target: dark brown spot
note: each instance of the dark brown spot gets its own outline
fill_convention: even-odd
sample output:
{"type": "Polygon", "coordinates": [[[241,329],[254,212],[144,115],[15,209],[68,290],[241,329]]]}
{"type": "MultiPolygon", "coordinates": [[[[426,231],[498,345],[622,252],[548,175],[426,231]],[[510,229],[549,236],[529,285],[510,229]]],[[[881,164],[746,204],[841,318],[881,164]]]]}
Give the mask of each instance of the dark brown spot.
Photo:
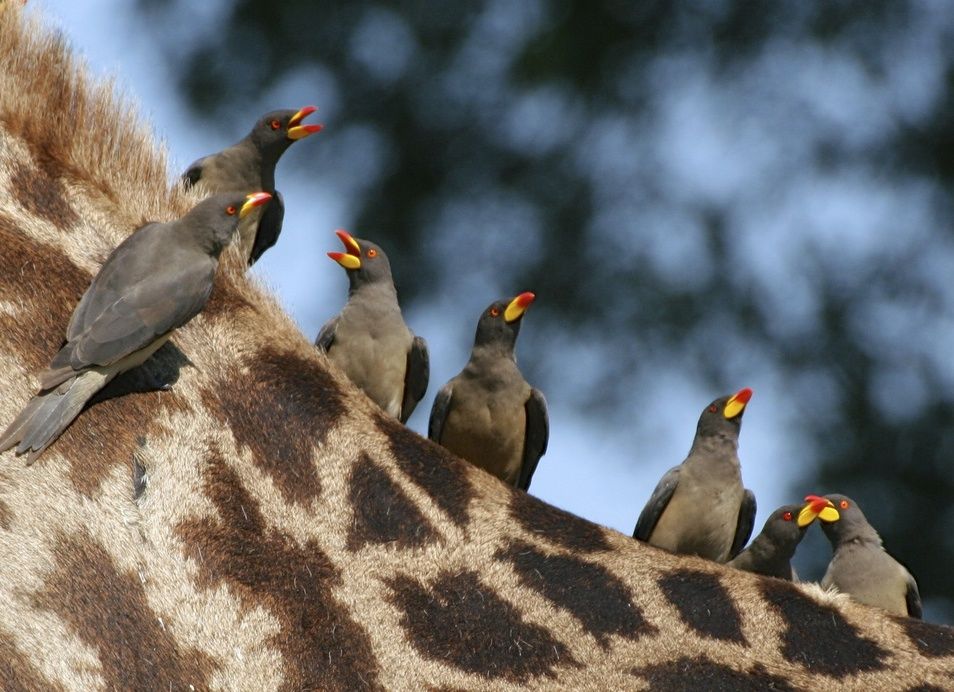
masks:
{"type": "Polygon", "coordinates": [[[0,499],[0,529],[9,530],[11,525],[12,516],[8,505],[0,499]]]}
{"type": "Polygon", "coordinates": [[[610,549],[602,527],[539,500],[534,497],[521,492],[515,492],[511,498],[510,515],[521,524],[526,531],[575,552],[591,553],[610,549]]]}
{"type": "Polygon", "coordinates": [[[424,490],[441,509],[445,511],[456,525],[463,528],[467,525],[469,518],[468,508],[474,492],[467,475],[466,463],[458,459],[441,447],[411,431],[396,420],[381,414],[376,414],[376,424],[380,432],[385,435],[398,467],[415,483],[424,490]]]}
{"type": "Polygon", "coordinates": [[[25,368],[33,373],[46,368],[63,342],[70,317],[73,310],[92,280],[92,276],[78,267],[59,249],[36,241],[25,234],[11,217],[0,214],[0,298],[18,306],[15,316],[0,311],[0,342],[7,351],[23,359],[25,368]]]}
{"type": "Polygon", "coordinates": [[[893,619],[903,628],[906,634],[918,649],[921,654],[928,657],[942,657],[954,655],[954,628],[948,626],[926,623],[919,619],[895,616],[893,619]]]}
{"type": "Polygon", "coordinates": [[[40,670],[33,666],[28,657],[18,649],[12,636],[8,632],[0,631],[0,688],[5,692],[35,692],[39,690],[63,690],[62,686],[49,681],[40,670]]]}
{"type": "Polygon", "coordinates": [[[202,652],[182,647],[160,623],[159,616],[148,604],[143,586],[136,574],[119,571],[105,550],[88,535],[81,538],[61,538],[53,553],[56,557],[56,567],[46,579],[44,588],[33,597],[35,607],[55,612],[83,642],[96,652],[107,686],[114,689],[188,689],[191,684],[196,689],[208,688],[213,667],[211,660],[202,652]]]}
{"type": "Polygon", "coordinates": [[[610,646],[610,635],[618,635],[634,641],[643,635],[656,633],[657,629],[646,621],[639,607],[634,603],[632,594],[625,584],[604,567],[574,557],[559,555],[547,555],[522,542],[515,542],[508,549],[496,551],[495,558],[511,563],[523,584],[537,591],[554,604],[573,615],[605,650],[610,646]]]}
{"type": "Polygon", "coordinates": [[[772,690],[785,691],[797,689],[782,677],[770,674],[761,664],[757,664],[750,669],[735,669],[716,663],[704,655],[694,658],[683,657],[677,660],[654,664],[631,670],[632,674],[644,679],[652,690],[704,690],[708,692],[760,692],[772,690]]]}
{"type": "Polygon", "coordinates": [[[302,542],[267,525],[256,499],[249,494],[238,475],[226,463],[218,452],[209,454],[203,480],[203,490],[216,507],[219,517],[195,519],[180,524],[176,530],[185,547],[185,554],[196,561],[201,585],[213,588],[225,582],[247,608],[266,607],[280,623],[280,630],[270,641],[283,655],[284,690],[379,688],[377,664],[367,635],[337,600],[332,590],[341,583],[340,574],[314,540],[302,542]]]}
{"type": "Polygon", "coordinates": [[[348,533],[347,548],[355,552],[367,543],[378,544],[393,543],[399,548],[419,547],[434,542],[438,537],[430,523],[413,504],[406,494],[388,475],[386,471],[366,454],[362,452],[352,468],[349,480],[349,498],[354,517],[348,533]]]}
{"type": "Polygon", "coordinates": [[[29,212],[50,222],[62,230],[67,230],[79,221],[79,217],[67,200],[63,183],[54,173],[54,165],[46,159],[39,159],[37,167],[32,168],[23,163],[17,164],[11,178],[10,187],[16,200],[29,212]]]}
{"type": "Polygon", "coordinates": [[[749,646],[742,630],[741,618],[735,603],[717,575],[706,572],[688,569],[678,569],[670,572],[659,578],[658,583],[665,596],[678,611],[683,622],[702,636],[749,646]]]}
{"type": "Polygon", "coordinates": [[[931,684],[924,683],[924,684],[917,685],[912,687],[906,688],[905,692],[949,692],[949,688],[944,688],[931,684]]]}
{"type": "Polygon", "coordinates": [[[300,504],[308,504],[320,495],[320,484],[314,456],[315,445],[321,444],[346,410],[341,391],[334,380],[316,359],[306,359],[294,353],[268,347],[260,350],[250,362],[246,371],[240,370],[237,364],[227,364],[221,377],[203,393],[203,401],[228,424],[239,445],[249,448],[256,465],[269,475],[286,500],[300,504]]]}
{"type": "Polygon", "coordinates": [[[780,580],[766,579],[761,581],[760,586],[763,596],[782,618],[785,630],[781,634],[783,656],[789,661],[800,664],[813,672],[833,676],[846,676],[866,671],[883,669],[889,653],[874,642],[860,636],[858,630],[846,620],[835,607],[818,603],[804,594],[792,584],[780,580]]]}
{"type": "Polygon", "coordinates": [[[566,647],[542,627],[526,622],[515,608],[482,584],[476,572],[465,571],[458,573],[444,573],[427,587],[408,576],[400,575],[386,580],[392,591],[391,601],[402,613],[401,622],[413,646],[424,656],[488,678],[502,678],[512,682],[523,683],[536,676],[554,677],[556,665],[578,666],[566,647]]]}

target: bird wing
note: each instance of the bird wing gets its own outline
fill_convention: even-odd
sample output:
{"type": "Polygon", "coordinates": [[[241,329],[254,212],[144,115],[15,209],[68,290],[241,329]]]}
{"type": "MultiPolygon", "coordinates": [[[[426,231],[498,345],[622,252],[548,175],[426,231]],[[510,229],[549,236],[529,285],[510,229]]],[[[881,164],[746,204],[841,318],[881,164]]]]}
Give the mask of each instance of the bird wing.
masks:
{"type": "Polygon", "coordinates": [[[337,325],[339,320],[339,316],[335,316],[326,322],[321,328],[315,340],[315,346],[324,352],[328,353],[334,341],[337,325]]]}
{"type": "Polygon", "coordinates": [[[634,538],[644,541],[648,540],[660,518],[672,497],[678,484],[681,467],[677,466],[667,471],[657,485],[645,507],[640,514],[633,534],[634,538]]]}
{"type": "Polygon", "coordinates": [[[418,402],[424,397],[429,381],[429,354],[425,340],[419,336],[415,336],[407,356],[403,397],[400,419],[405,424],[413,412],[418,402]]]}
{"type": "Polygon", "coordinates": [[[754,494],[751,490],[745,489],[738,516],[736,529],[729,555],[730,559],[736,556],[744,547],[750,538],[753,528],[757,509],[756,500],[754,494]]]}
{"type": "Polygon", "coordinates": [[[87,302],[79,322],[71,323],[71,329],[81,329],[54,358],[51,370],[68,365],[76,371],[95,365],[106,366],[151,344],[159,337],[186,323],[203,308],[211,292],[216,262],[206,257],[208,261],[193,263],[168,263],[149,274],[140,276],[138,281],[126,286],[117,281],[103,283],[101,296],[96,281],[91,288],[92,293],[84,298],[87,302]]]}
{"type": "Polygon", "coordinates": [[[549,434],[548,409],[546,401],[543,395],[539,390],[532,388],[530,396],[525,404],[526,422],[523,458],[517,485],[521,489],[527,491],[540,458],[546,451],[549,434]]]}
{"type": "Polygon", "coordinates": [[[907,612],[910,617],[918,618],[922,618],[922,605],[918,587],[914,578],[908,571],[907,575],[905,599],[907,608],[907,612]]]}
{"type": "Polygon", "coordinates": [[[453,387],[452,382],[448,382],[438,393],[435,398],[430,415],[428,429],[428,438],[440,444],[447,416],[450,410],[453,393],[453,387]]]}
{"type": "Polygon", "coordinates": [[[262,254],[276,243],[282,229],[284,214],[284,207],[283,198],[280,192],[274,191],[270,200],[262,213],[258,226],[249,259],[249,266],[251,266],[260,258],[262,254]]]}
{"type": "Polygon", "coordinates": [[[191,164],[183,174],[181,178],[185,189],[189,189],[199,182],[202,176],[204,163],[208,157],[202,157],[191,164]]]}

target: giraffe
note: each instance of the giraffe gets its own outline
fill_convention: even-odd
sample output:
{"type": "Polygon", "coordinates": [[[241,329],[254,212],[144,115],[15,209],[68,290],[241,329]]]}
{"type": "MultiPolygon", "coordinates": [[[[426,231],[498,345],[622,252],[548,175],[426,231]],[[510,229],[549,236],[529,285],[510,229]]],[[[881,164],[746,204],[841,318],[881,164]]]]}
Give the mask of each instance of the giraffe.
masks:
{"type": "MultiPolygon", "coordinates": [[[[225,256],[209,306],[143,366],[174,389],[153,392],[146,373],[132,371],[117,379],[32,467],[8,453],[0,457],[0,688],[5,690],[618,689],[845,689],[938,690],[954,688],[954,629],[889,615],[818,589],[740,572],[696,558],[670,555],[548,505],[465,463],[386,416],[314,349],[271,296],[244,273],[240,257],[225,256]]],[[[91,82],[64,42],[12,3],[0,4],[0,381],[0,421],[10,421],[35,388],[35,376],[57,349],[71,310],[111,248],[144,220],[167,220],[185,212],[196,199],[171,184],[166,159],[149,129],[110,86],[91,82]]]]}

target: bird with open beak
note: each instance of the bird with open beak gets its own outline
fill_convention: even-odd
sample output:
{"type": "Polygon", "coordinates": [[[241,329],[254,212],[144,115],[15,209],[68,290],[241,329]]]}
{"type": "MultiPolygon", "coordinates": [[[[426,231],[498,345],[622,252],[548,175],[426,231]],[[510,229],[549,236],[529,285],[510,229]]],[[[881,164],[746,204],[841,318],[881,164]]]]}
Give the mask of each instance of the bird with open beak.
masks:
{"type": "Polygon", "coordinates": [[[703,410],[689,454],[682,464],[670,469],[659,482],[639,517],[634,532],[634,537],[675,553],[692,554],[719,562],[725,562],[739,553],[751,534],[756,510],[755,494],[743,487],[740,462],[737,453],[742,416],[753,392],[747,387],[731,395],[716,399],[703,410]]]}
{"type": "Polygon", "coordinates": [[[203,309],[211,293],[220,253],[233,240],[239,221],[272,199],[268,192],[245,194],[230,192],[206,198],[178,220],[165,223],[149,223],[136,230],[112,251],[74,310],[66,331],[66,342],[40,377],[40,390],[0,436],[0,452],[15,446],[17,455],[28,453],[27,464],[32,463],[74,420],[91,397],[121,373],[141,365],[168,340],[175,329],[187,323],[203,309]]]}
{"type": "Polygon", "coordinates": [[[371,241],[355,238],[342,229],[337,234],[345,248],[345,252],[329,252],[328,256],[345,269],[349,280],[349,297],[340,314],[330,320],[321,328],[315,343],[360,388],[383,409],[405,423],[427,389],[429,377],[429,355],[424,339],[412,333],[403,320],[388,258],[380,247],[371,241]]]}
{"type": "Polygon", "coordinates": [[[238,248],[250,267],[264,252],[276,243],[282,228],[284,213],[283,197],[275,188],[275,171],[278,160],[291,144],[322,130],[321,124],[304,124],[302,120],[317,110],[315,106],[306,106],[298,110],[278,110],[267,113],[257,121],[249,134],[237,143],[219,152],[199,159],[190,165],[182,176],[183,184],[187,189],[197,185],[210,194],[238,190],[261,190],[270,193],[273,198],[270,204],[243,220],[239,228],[238,248]]]}
{"type": "Polygon", "coordinates": [[[495,301],[483,311],[478,322],[473,349],[467,365],[439,391],[433,404],[429,424],[429,437],[454,453],[512,485],[527,491],[540,458],[546,452],[549,430],[547,405],[542,393],[526,382],[516,363],[515,345],[523,316],[536,297],[532,292],[524,292],[512,298],[495,301]]]}

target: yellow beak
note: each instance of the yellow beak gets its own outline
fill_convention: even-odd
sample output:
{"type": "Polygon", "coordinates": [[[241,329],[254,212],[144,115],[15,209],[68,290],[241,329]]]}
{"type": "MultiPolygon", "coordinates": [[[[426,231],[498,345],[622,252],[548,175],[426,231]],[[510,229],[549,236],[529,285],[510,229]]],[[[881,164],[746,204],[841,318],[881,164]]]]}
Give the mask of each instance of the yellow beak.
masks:
{"type": "Polygon", "coordinates": [[[246,216],[255,208],[265,204],[272,199],[272,195],[266,192],[255,192],[246,196],[246,200],[240,210],[239,214],[240,218],[244,218],[246,216]]]}
{"type": "Polygon", "coordinates": [[[522,316],[535,298],[535,294],[531,292],[524,292],[517,296],[509,303],[504,312],[504,318],[507,323],[511,323],[522,317],[522,316]]]}
{"type": "Polygon", "coordinates": [[[731,397],[727,402],[724,408],[723,414],[726,419],[731,419],[736,417],[742,413],[752,396],[753,390],[749,388],[743,388],[731,397]]]}

